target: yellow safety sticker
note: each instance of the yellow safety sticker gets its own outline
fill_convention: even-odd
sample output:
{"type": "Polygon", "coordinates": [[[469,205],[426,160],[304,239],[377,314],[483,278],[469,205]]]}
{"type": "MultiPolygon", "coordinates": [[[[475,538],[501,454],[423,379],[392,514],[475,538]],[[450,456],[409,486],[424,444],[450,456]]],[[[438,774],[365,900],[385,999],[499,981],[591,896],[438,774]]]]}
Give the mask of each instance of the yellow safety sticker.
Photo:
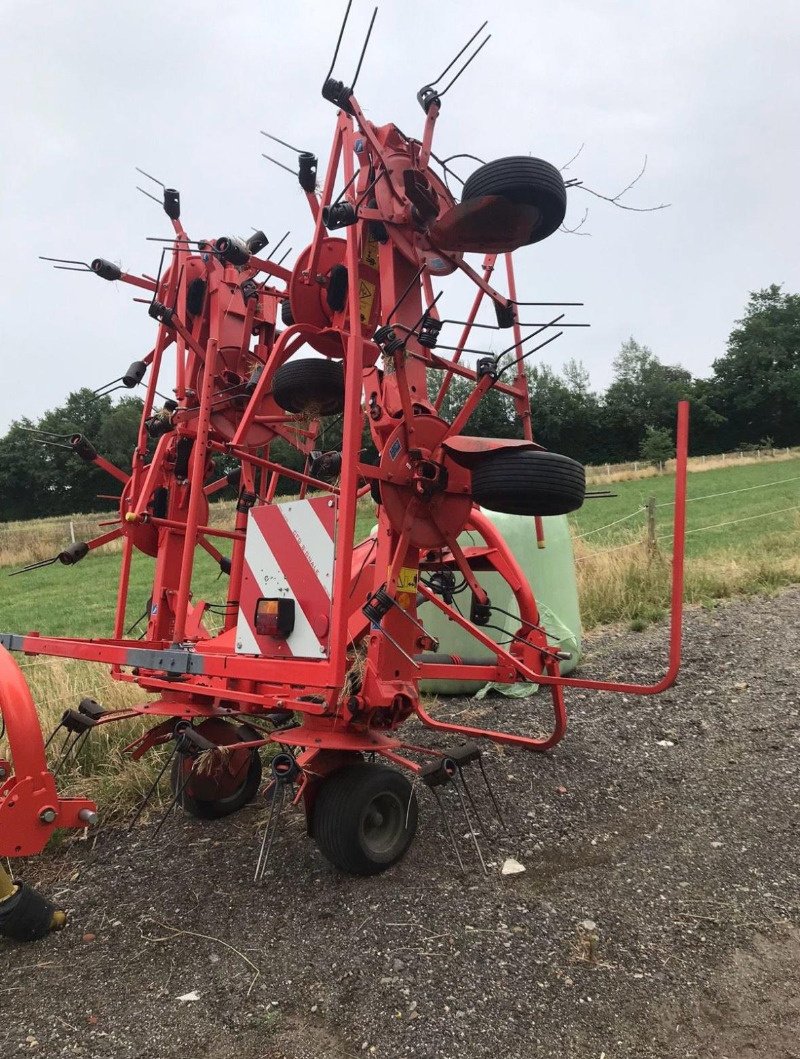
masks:
{"type": "Polygon", "coordinates": [[[369,319],[371,314],[376,289],[376,285],[361,278],[359,284],[359,293],[360,315],[362,323],[366,323],[369,319]]]}
{"type": "Polygon", "coordinates": [[[361,258],[362,262],[377,270],[379,261],[379,244],[376,238],[370,236],[364,245],[361,258]]]}
{"type": "Polygon", "coordinates": [[[397,584],[397,593],[408,593],[415,594],[417,589],[418,571],[414,568],[401,568],[398,575],[397,584]]]}

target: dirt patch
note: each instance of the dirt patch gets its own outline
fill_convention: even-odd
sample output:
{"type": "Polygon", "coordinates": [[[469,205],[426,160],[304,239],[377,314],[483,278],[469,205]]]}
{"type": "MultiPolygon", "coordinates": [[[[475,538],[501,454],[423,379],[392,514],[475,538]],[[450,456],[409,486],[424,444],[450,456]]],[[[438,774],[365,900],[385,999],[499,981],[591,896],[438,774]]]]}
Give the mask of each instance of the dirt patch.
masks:
{"type": "MultiPolygon", "coordinates": [[[[481,836],[490,874],[484,877],[466,839],[459,845],[469,871],[460,876],[442,833],[434,803],[423,797],[419,837],[402,864],[381,877],[361,881],[339,875],[323,861],[295,816],[278,837],[264,887],[253,887],[257,827],[264,808],[252,807],[231,820],[206,823],[176,816],[154,842],[150,829],[102,831],[95,842],[66,847],[26,866],[26,876],[60,898],[72,914],[66,932],[26,948],[0,943],[6,969],[0,987],[0,1047],[6,1055],[167,1058],[235,1056],[239,1059],[308,1059],[325,1056],[443,1059],[578,1057],[777,1059],[800,1055],[800,980],[800,902],[797,769],[800,729],[800,589],[772,599],[737,602],[687,616],[686,664],[678,687],[652,700],[578,693],[569,695],[571,728],[562,744],[547,757],[490,747],[486,756],[499,787],[512,831],[481,836]],[[525,864],[526,873],[502,878],[499,865],[509,855],[525,864]]],[[[658,626],[641,635],[616,630],[593,637],[583,674],[652,680],[662,671],[665,629],[658,626]]],[[[486,699],[487,718],[521,731],[538,727],[547,709],[542,695],[526,700],[486,699]]],[[[446,705],[453,714],[472,706],[461,700],[446,705]]]]}

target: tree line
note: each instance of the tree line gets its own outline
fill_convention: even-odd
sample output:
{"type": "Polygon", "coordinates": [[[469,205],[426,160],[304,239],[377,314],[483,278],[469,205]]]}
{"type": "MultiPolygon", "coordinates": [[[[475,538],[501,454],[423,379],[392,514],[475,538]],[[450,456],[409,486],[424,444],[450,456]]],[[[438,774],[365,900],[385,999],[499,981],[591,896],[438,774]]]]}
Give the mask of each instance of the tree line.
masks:
{"type": "MultiPolygon", "coordinates": [[[[696,455],[727,451],[742,447],[800,445],[800,297],[774,285],[751,294],[743,316],[730,333],[725,353],[714,362],[710,378],[695,378],[682,366],[663,364],[650,348],[630,338],[614,359],[612,381],[604,393],[593,390],[586,369],[572,360],[559,373],[544,364],[527,367],[535,435],[540,444],[586,463],[608,463],[650,458],[669,444],[678,400],[686,398],[692,402],[691,453],[696,455]]],[[[127,469],[136,439],[142,401],[129,395],[116,402],[85,389],[71,393],[64,404],[34,421],[25,418],[14,422],[0,441],[0,521],[100,510],[113,502],[97,498],[118,494],[120,485],[95,466],[80,461],[66,447],[70,434],[81,433],[114,464],[127,469]],[[37,445],[37,437],[51,443],[37,445]]],[[[519,424],[509,399],[491,389],[471,419],[465,432],[484,436],[519,437],[519,424]]],[[[450,420],[472,390],[472,382],[454,377],[442,412],[450,420]]],[[[276,441],[272,455],[278,461],[299,469],[303,458],[285,442],[276,441]]],[[[341,433],[336,422],[326,425],[322,448],[336,448],[341,433]]],[[[284,479],[287,492],[295,487],[284,479]]]]}

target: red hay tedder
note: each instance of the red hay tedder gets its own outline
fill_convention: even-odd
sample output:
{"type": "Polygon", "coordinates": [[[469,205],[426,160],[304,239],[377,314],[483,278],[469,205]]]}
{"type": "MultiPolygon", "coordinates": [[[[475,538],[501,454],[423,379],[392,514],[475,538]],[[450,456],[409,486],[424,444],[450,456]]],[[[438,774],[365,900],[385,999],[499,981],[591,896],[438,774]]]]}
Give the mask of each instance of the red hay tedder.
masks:
{"type": "MultiPolygon", "coordinates": [[[[89,698],[63,715],[66,757],[96,727],[135,716],[153,719],[153,726],[128,748],[134,758],[169,743],[173,801],[197,817],[224,817],[252,799],[262,785],[261,748],[276,744],[265,789],[269,811],[254,875],[263,878],[283,802],[301,805],[321,852],[342,871],[366,875],[382,871],[404,855],[417,829],[417,788],[426,784],[442,807],[442,792],[454,789],[465,814],[478,811],[463,770],[474,762],[499,813],[475,738],[536,751],[551,749],[566,731],[565,686],[652,695],[673,683],[679,666],[688,410],[679,407],[671,640],[668,672],[656,685],[625,684],[560,676],[561,653],[547,642],[534,595],[514,555],[481,508],[536,517],[538,546],[546,545],[540,517],[567,513],[581,506],[586,491],[582,466],[535,443],[523,359],[553,337],[561,316],[524,334],[511,253],[551,235],[563,222],[567,196],[560,170],[532,156],[509,157],[482,165],[468,178],[457,202],[431,147],[445,92],[486,42],[480,43],[445,87],[438,87],[478,34],[440,76],[417,94],[425,117],[420,139],[367,119],[351,87],[328,75],[321,93],[337,110],[332,147],[319,190],[315,155],[299,151],[297,176],[312,213],[313,235],[291,269],[264,255],[267,237],[190,239],[182,224],[179,193],[163,188],[163,207],[174,228],[157,279],[128,274],[106,260],[66,263],[146,290],[157,331],[153,348],[118,381],[147,387],[138,439],[129,472],[110,464],[79,434],[65,441],[81,459],[102,467],[121,484],[119,515],[109,533],[71,546],[53,560],[71,565],[107,542],[121,538],[122,551],[114,630],[109,639],[0,634],[0,704],[12,760],[0,762],[0,856],[25,857],[42,851],[55,828],[83,828],[96,822],[93,802],[59,796],[31,694],[9,651],[104,663],[116,680],[137,684],[149,698],[136,707],[110,712],[89,698]],[[545,735],[492,731],[438,720],[420,702],[419,681],[457,678],[545,685],[552,696],[553,728],[545,735]],[[474,302],[450,356],[437,351],[443,323],[433,285],[458,272],[475,284],[474,302]],[[461,433],[479,403],[492,388],[512,400],[521,429],[517,440],[470,437],[461,433]],[[475,572],[498,572],[514,592],[520,623],[507,648],[488,635],[494,609],[475,572]],[[209,604],[193,597],[192,580],[198,548],[210,554],[228,579],[221,631],[208,631],[209,604]],[[446,654],[425,630],[425,611],[436,607],[495,657],[477,663],[446,654]],[[156,558],[143,638],[125,638],[130,570],[139,552],[156,558]],[[479,310],[488,301],[509,338],[503,354],[464,359],[479,310]],[[453,746],[440,751],[404,741],[401,725],[415,715],[424,726],[454,736],[453,746]],[[231,485],[239,494],[230,527],[209,526],[209,497],[231,485]],[[441,415],[450,383],[455,376],[472,382],[471,395],[450,422],[441,415]],[[377,529],[364,541],[354,542],[357,502],[366,495],[375,502],[377,529]],[[279,438],[306,457],[302,473],[269,456],[279,438]],[[322,423],[341,416],[341,447],[318,451],[322,423]],[[281,476],[297,482],[300,498],[278,505],[274,499],[281,476]],[[176,364],[173,384],[162,369],[166,351],[176,364]],[[365,424],[378,459],[364,455],[365,424]],[[214,471],[214,458],[227,457],[228,474],[214,471]],[[473,531],[475,545],[458,543],[464,530],[473,531]]],[[[40,894],[0,879],[0,932],[22,939],[37,937],[64,920],[40,894]]]]}

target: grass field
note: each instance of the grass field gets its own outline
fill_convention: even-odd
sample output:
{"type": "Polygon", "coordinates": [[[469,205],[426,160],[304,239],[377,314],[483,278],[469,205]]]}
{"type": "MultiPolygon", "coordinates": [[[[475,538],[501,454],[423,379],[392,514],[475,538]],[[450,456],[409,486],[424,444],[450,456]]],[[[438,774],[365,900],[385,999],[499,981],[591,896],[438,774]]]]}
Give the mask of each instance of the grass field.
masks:
{"type": "MultiPolygon", "coordinates": [[[[714,467],[688,476],[687,600],[702,603],[744,592],[767,591],[800,578],[800,458],[714,467]]],[[[609,487],[616,495],[609,499],[591,499],[572,517],[584,622],[587,628],[623,619],[638,625],[662,614],[668,601],[668,560],[671,548],[674,475],[614,482],[609,487]],[[645,506],[649,497],[655,497],[659,556],[648,562],[644,544],[646,523],[645,506]]],[[[16,577],[6,576],[15,566],[0,566],[0,631],[36,631],[53,635],[110,635],[115,605],[119,555],[98,551],[73,568],[58,564],[16,577]]],[[[53,554],[64,544],[64,519],[6,525],[5,562],[13,557],[15,565],[53,554]]],[[[148,599],[154,560],[137,553],[133,566],[126,629],[142,615],[148,599]]],[[[196,597],[215,602],[223,602],[227,585],[210,557],[199,551],[193,588],[196,597]]],[[[356,536],[366,536],[374,521],[374,507],[364,500],[358,510],[356,536]]],[[[230,504],[216,506],[212,520],[218,523],[230,516],[230,504]]],[[[77,526],[89,536],[94,530],[91,518],[85,515],[77,526]]]]}
{"type": "MultiPolygon", "coordinates": [[[[769,591],[800,580],[800,459],[719,467],[688,475],[686,601],[708,604],[734,595],[769,591]]],[[[573,518],[582,613],[586,628],[623,619],[638,627],[665,613],[669,598],[669,563],[672,541],[674,474],[653,478],[614,482],[610,487],[617,495],[610,499],[589,500],[573,518]],[[647,558],[645,505],[650,497],[656,498],[657,557],[647,558]]]]}
{"type": "MultiPolygon", "coordinates": [[[[771,591],[800,579],[800,459],[722,466],[689,475],[686,600],[708,606],[729,596],[771,591]]],[[[622,620],[639,629],[665,613],[669,604],[673,474],[613,482],[614,498],[590,500],[571,519],[575,537],[576,565],[584,628],[622,620]],[[658,553],[648,557],[644,508],[650,496],[656,498],[658,553]]],[[[7,564],[0,566],[0,630],[61,635],[111,635],[120,555],[95,553],[73,568],[56,565],[16,577],[7,576],[17,565],[55,553],[64,543],[64,519],[0,526],[0,552],[7,564]]],[[[119,749],[141,732],[142,724],[134,721],[101,728],[93,736],[79,770],[68,771],[59,779],[64,793],[86,793],[104,806],[106,819],[133,806],[148,787],[161,751],[134,763],[119,749]]],[[[67,706],[74,706],[84,695],[92,695],[111,709],[129,705],[143,698],[137,687],[112,681],[103,667],[59,659],[19,658],[38,706],[44,731],[50,731],[67,706]]],[[[153,560],[138,554],[133,565],[128,627],[142,615],[149,595],[153,560]]],[[[196,597],[223,601],[227,583],[212,560],[203,552],[198,554],[194,587],[196,597]]],[[[374,507],[365,500],[358,510],[357,537],[366,536],[374,522],[374,507]]],[[[95,532],[90,516],[75,521],[78,540],[95,532]]],[[[229,512],[221,505],[214,509],[214,521],[220,522],[229,512]]]]}

